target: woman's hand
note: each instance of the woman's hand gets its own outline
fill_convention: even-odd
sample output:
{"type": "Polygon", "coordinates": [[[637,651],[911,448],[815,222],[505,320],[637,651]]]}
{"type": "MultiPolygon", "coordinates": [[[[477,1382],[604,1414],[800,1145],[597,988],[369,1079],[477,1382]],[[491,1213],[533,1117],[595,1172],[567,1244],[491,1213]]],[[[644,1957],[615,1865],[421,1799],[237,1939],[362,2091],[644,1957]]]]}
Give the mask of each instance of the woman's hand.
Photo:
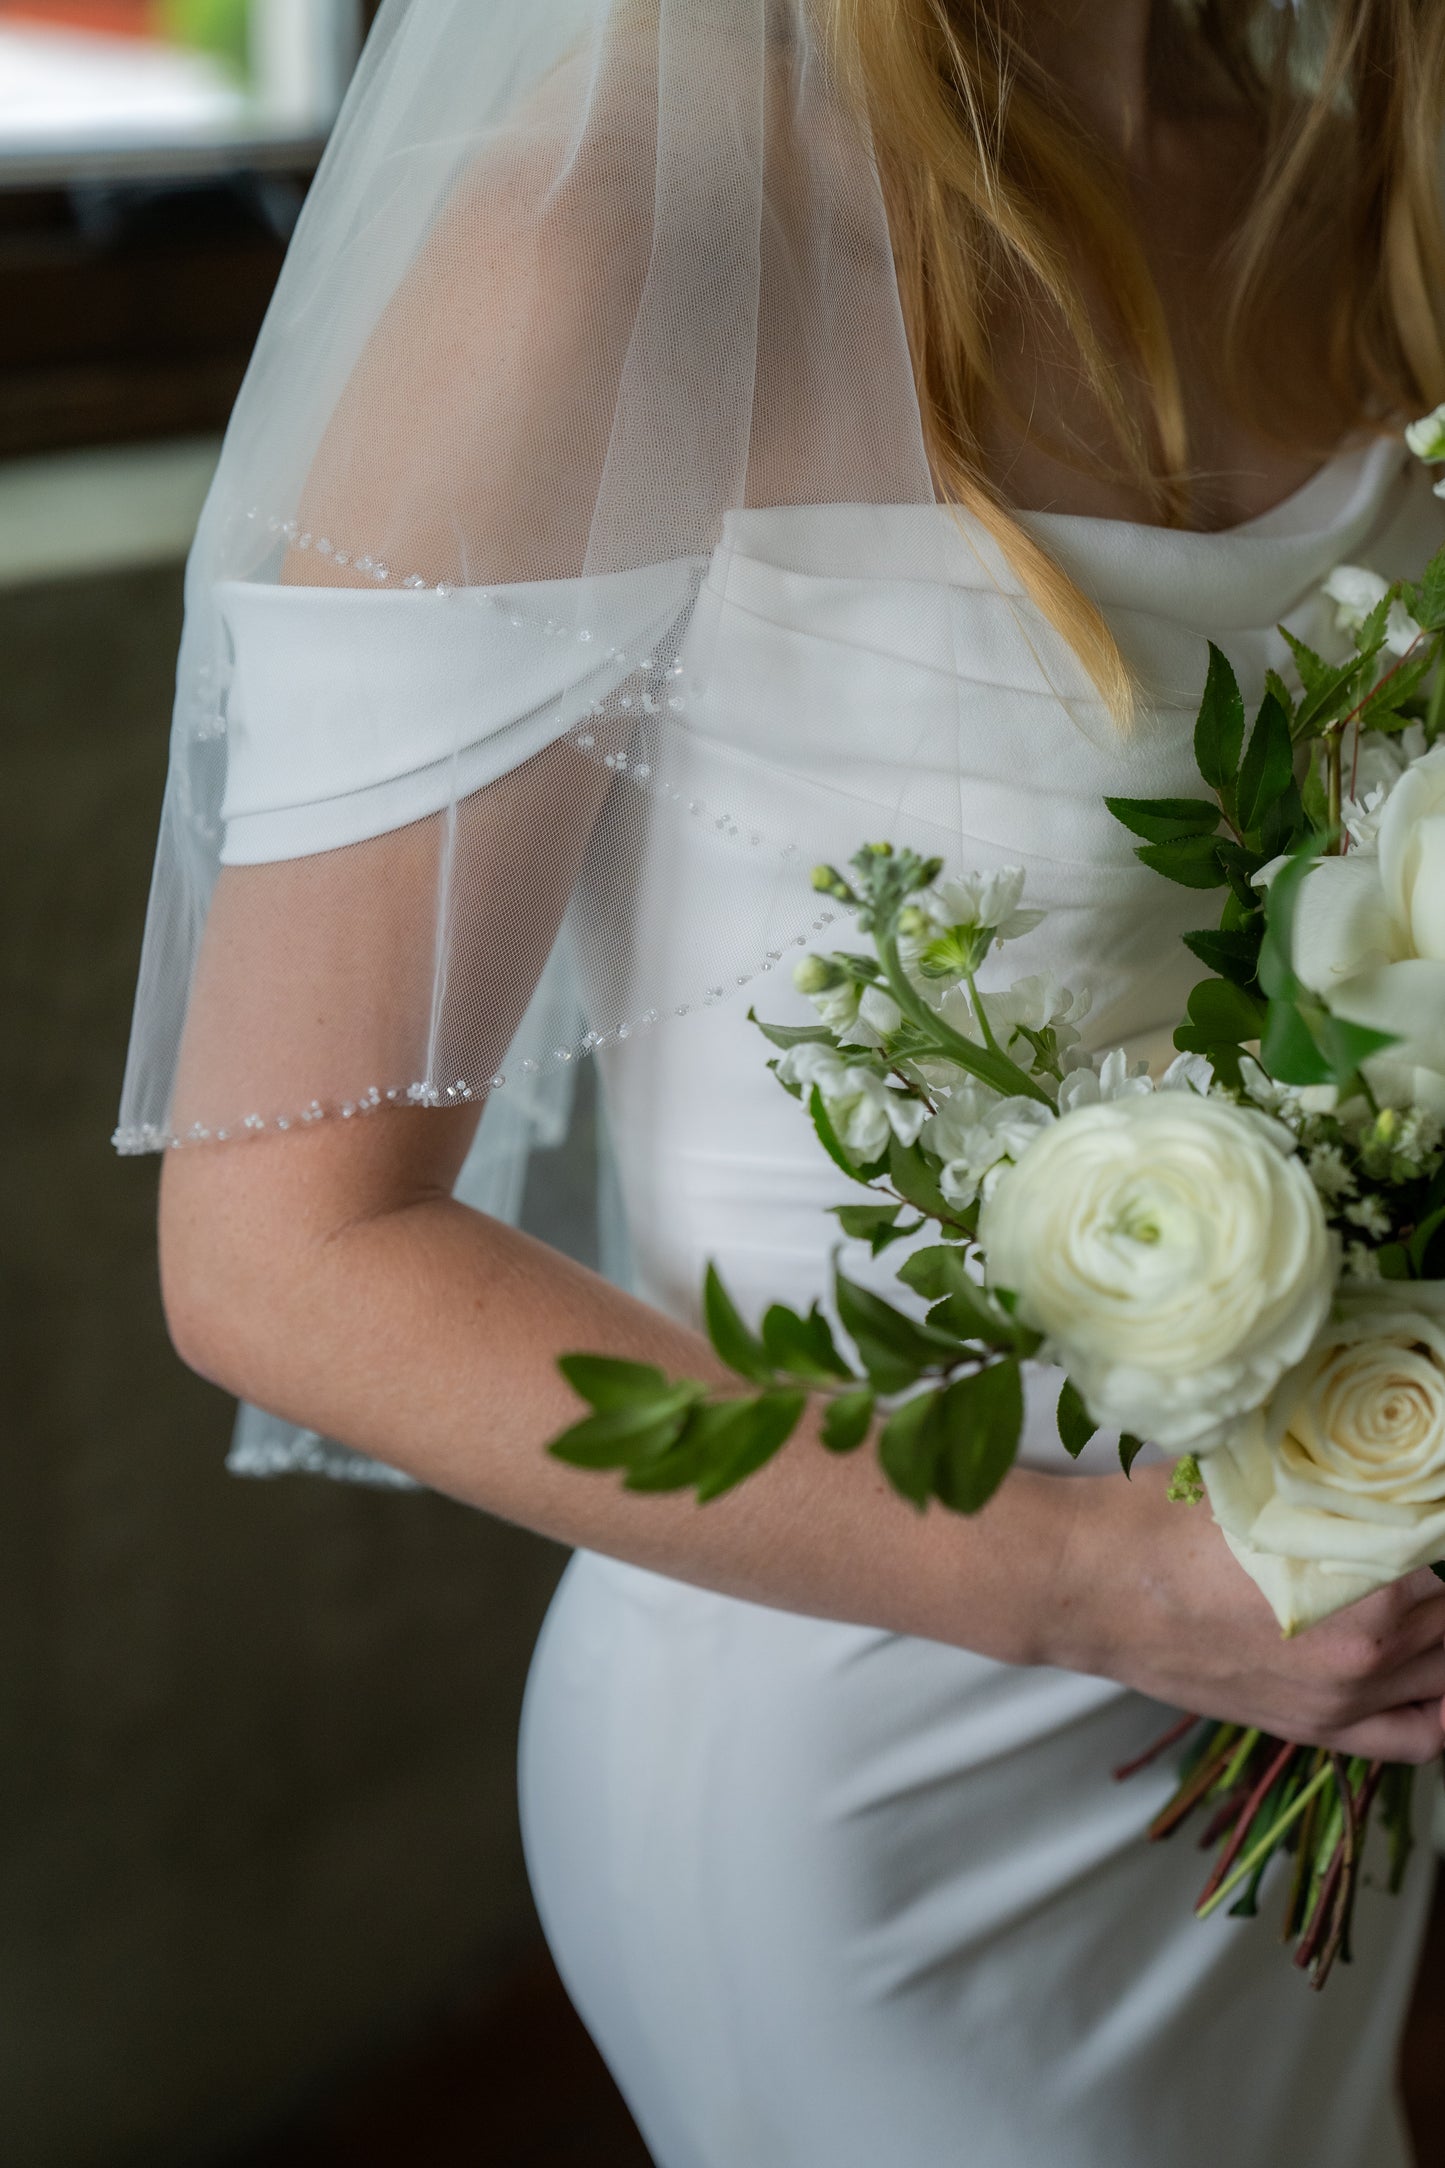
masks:
{"type": "Polygon", "coordinates": [[[1167,1500],[1168,1469],[1148,1468],[1133,1475],[1080,1480],[1066,1578],[1071,1595],[1061,1622],[1059,1662],[1118,1680],[1172,1706],[1260,1728],[1283,1738],[1377,1759],[1422,1764],[1442,1753],[1442,1699],[1445,1695],[1445,1584],[1423,1570],[1286,1640],[1264,1598],[1233,1558],[1206,1505],[1187,1507],[1167,1500]]]}

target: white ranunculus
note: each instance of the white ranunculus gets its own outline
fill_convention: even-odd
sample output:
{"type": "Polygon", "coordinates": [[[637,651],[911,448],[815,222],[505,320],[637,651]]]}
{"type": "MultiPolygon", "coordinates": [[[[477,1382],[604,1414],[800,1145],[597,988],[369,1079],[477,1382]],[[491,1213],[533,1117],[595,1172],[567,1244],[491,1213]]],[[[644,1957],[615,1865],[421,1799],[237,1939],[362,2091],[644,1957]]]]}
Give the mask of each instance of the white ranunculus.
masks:
{"type": "Polygon", "coordinates": [[[836,1136],[850,1154],[865,1163],[878,1158],[887,1148],[892,1134],[911,1146],[929,1115],[925,1101],[895,1087],[867,1067],[849,1064],[831,1047],[809,1044],[787,1050],[778,1063],[778,1074],[784,1081],[798,1084],[806,1095],[817,1086],[836,1136]]]}
{"type": "MultiPolygon", "coordinates": [[[[1391,583],[1369,569],[1351,565],[1341,565],[1336,567],[1324,584],[1323,592],[1336,606],[1336,629],[1353,635],[1360,631],[1371,613],[1388,592],[1391,583]]],[[[1387,615],[1385,647],[1398,656],[1404,656],[1421,635],[1422,628],[1406,609],[1402,600],[1397,597],[1387,615]]]]}
{"type": "Polygon", "coordinates": [[[1303,882],[1295,923],[1294,964],[1301,979],[1346,1019],[1394,1033],[1401,1044],[1370,1060],[1365,1069],[1375,1093],[1393,1105],[1417,1104],[1445,1113],[1445,745],[1438,745],[1409,766],[1384,801],[1374,845],[1320,861],[1303,882]]]}
{"type": "Polygon", "coordinates": [[[1281,1380],[1264,1409],[1250,1416],[1201,1466],[1211,1506],[1237,1558],[1264,1592],[1286,1633],[1292,1633],[1412,1571],[1445,1558],[1445,1283],[1344,1282],[1332,1315],[1304,1360],[1281,1380]]]}
{"type": "Polygon", "coordinates": [[[1405,431],[1406,442],[1413,453],[1427,464],[1445,463],[1445,403],[1426,416],[1408,425],[1405,431]]]}
{"type": "Polygon", "coordinates": [[[1049,1355],[1067,1370],[1096,1420],[1180,1451],[1205,1452],[1241,1414],[1260,1405],[1285,1370],[1301,1359],[1328,1311],[1336,1264],[1322,1205],[1287,1129],[1259,1112],[1183,1089],[1086,1106],[1061,1117],[999,1181],[986,1201],[980,1224],[990,1286],[1015,1293],[1021,1317],[1047,1338],[1049,1355]]]}

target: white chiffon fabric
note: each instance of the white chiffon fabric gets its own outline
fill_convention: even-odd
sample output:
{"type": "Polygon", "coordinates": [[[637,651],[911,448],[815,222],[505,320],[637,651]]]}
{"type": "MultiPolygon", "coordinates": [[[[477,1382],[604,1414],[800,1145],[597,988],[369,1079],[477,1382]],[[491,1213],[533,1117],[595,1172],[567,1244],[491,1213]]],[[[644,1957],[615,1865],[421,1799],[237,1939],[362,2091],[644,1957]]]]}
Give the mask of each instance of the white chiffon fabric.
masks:
{"type": "MultiPolygon", "coordinates": [[[[1316,1999],[1271,1930],[1278,1889],[1256,1925],[1190,1914],[1203,1865],[1188,1836],[1151,1848],[1143,1832],[1172,1783],[1167,1766],[1120,1787],[1109,1774],[1167,1725],[1170,1713],[1111,1683],[1056,1671],[1020,1671],[957,1649],[754,1607],[585,1553],[569,1565],[533,1663],[521,1740],[524,1826],[534,1890],[563,1975],[662,2168],[1240,2168],[1402,2168],[1410,2157],[1395,2097],[1395,2060],[1433,1871],[1422,1847],[1400,1898],[1365,1890],[1353,1963],[1316,1999]]],[[[1276,512],[1210,537],[1049,515],[1029,522],[1099,597],[1126,648],[1178,693],[1124,742],[1102,721],[1085,731],[1040,686],[1065,664],[1042,627],[966,577],[951,597],[973,700],[963,829],[976,864],[1021,863],[1050,920],[1010,956],[1101,990],[1091,1037],[1147,1044],[1176,1019],[1195,971],[1177,936],[1208,913],[1140,866],[1101,793],[1187,791],[1193,782],[1190,730],[1210,634],[1228,649],[1250,696],[1282,653],[1274,622],[1329,640],[1318,584],[1340,560],[1401,572],[1440,542],[1442,510],[1395,444],[1343,453],[1276,512]]],[[[641,1294],[678,1316],[693,1317],[703,1263],[715,1258],[745,1310],[822,1291],[839,1184],[733,1002],[601,1057],[641,1294]]],[[[927,797],[931,781],[908,761],[909,593],[887,577],[893,512],[745,517],[709,571],[700,606],[752,619],[752,647],[733,634],[734,698],[746,708],[749,672],[784,673],[818,715],[819,747],[845,797],[856,766],[863,799],[927,797]],[[857,581],[810,580],[806,554],[817,519],[856,519],[857,581]]],[[[1051,1421],[1057,1374],[1032,1377],[1025,1461],[1066,1471],[1051,1421]]],[[[799,1008],[781,973],[759,1008],[783,1019],[799,1008]]],[[[715,750],[698,736],[697,787],[714,782],[715,750]]]]}

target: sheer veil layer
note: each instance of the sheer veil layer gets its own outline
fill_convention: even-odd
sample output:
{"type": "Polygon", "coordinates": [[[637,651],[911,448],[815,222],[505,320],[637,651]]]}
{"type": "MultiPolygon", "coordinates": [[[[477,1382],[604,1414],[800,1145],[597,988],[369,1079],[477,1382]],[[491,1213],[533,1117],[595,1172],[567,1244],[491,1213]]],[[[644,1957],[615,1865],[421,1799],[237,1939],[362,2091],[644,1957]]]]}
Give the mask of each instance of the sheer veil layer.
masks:
{"type": "MultiPolygon", "coordinates": [[[[956,856],[962,825],[961,744],[972,727],[955,658],[957,593],[985,584],[1027,610],[991,543],[936,505],[880,185],[865,127],[842,93],[815,0],[387,0],[310,196],[238,403],[191,556],[169,774],[117,1143],[123,1151],[206,1148],[402,1106],[486,1106],[461,1190],[488,1210],[514,1211],[527,1141],[561,1132],[579,1059],[695,1007],[735,999],[823,927],[811,866],[877,832],[956,856]],[[906,698],[877,721],[892,750],[882,765],[843,754],[787,649],[772,675],[734,669],[740,625],[755,657],[758,603],[735,564],[739,535],[798,583],[856,576],[861,538],[872,576],[908,584],[906,698]]],[[[1034,625],[1041,687],[1090,691],[1034,625]]]]}

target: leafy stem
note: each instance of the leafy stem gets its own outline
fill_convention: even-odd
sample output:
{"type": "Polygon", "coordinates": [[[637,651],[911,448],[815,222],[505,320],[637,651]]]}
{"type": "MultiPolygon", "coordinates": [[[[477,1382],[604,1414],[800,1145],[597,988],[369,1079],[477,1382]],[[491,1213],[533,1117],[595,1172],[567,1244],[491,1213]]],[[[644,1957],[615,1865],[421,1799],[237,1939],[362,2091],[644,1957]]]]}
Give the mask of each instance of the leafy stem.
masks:
{"type": "Polygon", "coordinates": [[[888,989],[900,1010],[932,1044],[931,1048],[1005,1097],[1024,1096],[1051,1106],[1048,1094],[1036,1080],[998,1048],[985,1022],[986,1043],[982,1047],[955,1030],[918,994],[901,962],[894,925],[879,924],[875,927],[874,938],[888,989]]]}

